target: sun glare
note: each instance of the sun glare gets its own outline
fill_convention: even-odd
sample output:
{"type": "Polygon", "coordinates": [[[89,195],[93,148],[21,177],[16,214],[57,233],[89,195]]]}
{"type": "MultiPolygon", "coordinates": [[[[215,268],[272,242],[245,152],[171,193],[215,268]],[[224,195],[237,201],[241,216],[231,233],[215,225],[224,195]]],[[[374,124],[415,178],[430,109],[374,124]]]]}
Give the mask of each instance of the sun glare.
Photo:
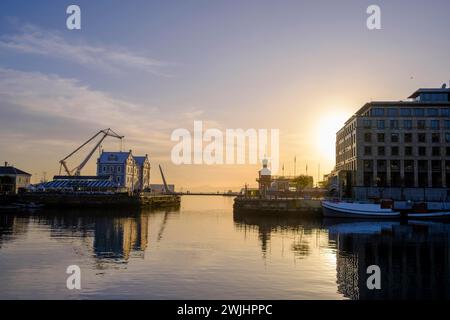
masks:
{"type": "Polygon", "coordinates": [[[342,127],[348,116],[338,113],[333,112],[331,113],[326,113],[319,116],[319,120],[316,126],[317,130],[316,133],[316,147],[321,157],[332,161],[335,157],[335,144],[336,132],[342,127]]]}

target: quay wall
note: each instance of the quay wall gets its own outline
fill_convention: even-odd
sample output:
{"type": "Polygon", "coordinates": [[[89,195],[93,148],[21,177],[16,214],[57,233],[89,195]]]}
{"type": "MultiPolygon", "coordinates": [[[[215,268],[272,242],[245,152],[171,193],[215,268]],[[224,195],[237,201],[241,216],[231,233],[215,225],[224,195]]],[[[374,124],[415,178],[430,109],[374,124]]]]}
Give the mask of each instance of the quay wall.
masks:
{"type": "Polygon", "coordinates": [[[179,205],[180,201],[180,197],[176,195],[141,195],[131,196],[127,194],[79,194],[75,193],[71,194],[57,193],[25,193],[23,194],[13,195],[3,200],[6,202],[15,202],[28,203],[33,202],[39,204],[43,204],[47,207],[151,207],[172,206],[179,205]]]}
{"type": "Polygon", "coordinates": [[[301,213],[314,215],[321,212],[321,205],[320,200],[310,199],[293,198],[283,199],[272,199],[236,197],[234,203],[234,210],[253,211],[265,212],[284,213],[301,213]]]}

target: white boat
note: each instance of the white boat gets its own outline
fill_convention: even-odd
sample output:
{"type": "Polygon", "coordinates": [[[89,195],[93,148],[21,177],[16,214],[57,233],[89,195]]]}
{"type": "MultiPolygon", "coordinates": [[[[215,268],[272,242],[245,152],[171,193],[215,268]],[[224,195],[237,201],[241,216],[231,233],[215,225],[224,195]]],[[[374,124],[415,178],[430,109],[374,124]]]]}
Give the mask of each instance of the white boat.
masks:
{"type": "Polygon", "coordinates": [[[323,211],[323,215],[326,217],[349,218],[400,218],[400,212],[395,211],[390,208],[381,208],[380,204],[346,202],[342,202],[322,201],[321,203],[323,211]]]}

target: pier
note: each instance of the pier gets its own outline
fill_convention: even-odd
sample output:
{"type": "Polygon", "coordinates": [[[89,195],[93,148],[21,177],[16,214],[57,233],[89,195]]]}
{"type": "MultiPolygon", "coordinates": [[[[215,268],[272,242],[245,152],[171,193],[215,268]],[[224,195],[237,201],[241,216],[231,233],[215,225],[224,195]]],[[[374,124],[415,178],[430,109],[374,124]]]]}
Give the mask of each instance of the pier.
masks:
{"type": "Polygon", "coordinates": [[[70,207],[100,207],[104,208],[119,207],[171,207],[180,205],[180,196],[177,195],[151,194],[142,193],[134,195],[130,195],[126,193],[117,193],[113,194],[99,193],[84,193],[80,192],[74,193],[36,193],[25,193],[16,195],[6,196],[2,200],[6,203],[23,203],[27,204],[31,203],[42,204],[46,207],[55,207],[59,208],[70,207]]]}
{"type": "Polygon", "coordinates": [[[278,213],[292,213],[315,216],[321,214],[321,203],[319,199],[286,198],[260,198],[236,197],[234,201],[234,210],[239,211],[255,212],[278,213]]]}

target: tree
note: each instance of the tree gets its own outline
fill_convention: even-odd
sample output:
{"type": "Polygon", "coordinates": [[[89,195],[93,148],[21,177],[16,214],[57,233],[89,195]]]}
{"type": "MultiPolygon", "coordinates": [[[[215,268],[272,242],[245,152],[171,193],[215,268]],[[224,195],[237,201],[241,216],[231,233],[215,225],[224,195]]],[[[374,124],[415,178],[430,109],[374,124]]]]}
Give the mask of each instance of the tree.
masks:
{"type": "Polygon", "coordinates": [[[294,178],[293,182],[294,182],[297,189],[297,190],[301,190],[307,188],[312,188],[313,186],[313,177],[311,176],[301,175],[295,178],[294,178]]]}

